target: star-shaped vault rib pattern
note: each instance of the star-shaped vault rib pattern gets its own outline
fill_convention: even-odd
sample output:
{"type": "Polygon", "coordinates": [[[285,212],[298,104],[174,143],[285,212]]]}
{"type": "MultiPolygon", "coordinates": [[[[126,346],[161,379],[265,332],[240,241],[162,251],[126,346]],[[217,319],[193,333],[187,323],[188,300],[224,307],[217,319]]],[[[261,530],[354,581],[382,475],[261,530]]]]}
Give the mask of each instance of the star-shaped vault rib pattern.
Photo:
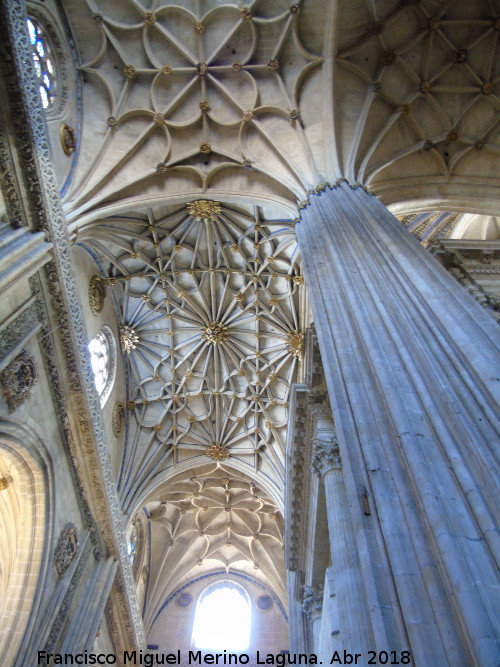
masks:
{"type": "Polygon", "coordinates": [[[163,601],[170,595],[178,582],[220,565],[229,572],[233,569],[245,569],[264,578],[279,597],[286,600],[286,583],[282,556],[283,542],[283,519],[277,507],[254,482],[242,475],[235,474],[221,464],[195,468],[190,477],[175,477],[164,490],[159,488],[155,498],[146,504],[151,521],[154,553],[152,560],[156,565],[150,575],[150,591],[144,617],[146,627],[150,628],[160,616],[163,601]],[[161,558],[155,557],[161,551],[161,558]]]}
{"type": "Polygon", "coordinates": [[[151,211],[144,217],[113,218],[93,227],[91,244],[110,266],[107,282],[113,287],[122,307],[121,331],[128,341],[133,335],[135,348],[125,344],[122,349],[130,367],[128,408],[131,421],[128,450],[123,460],[120,485],[124,494],[132,493],[155,474],[192,456],[207,456],[215,460],[238,459],[283,479],[284,459],[284,434],[287,422],[288,394],[302,356],[303,331],[298,314],[300,294],[304,281],[299,268],[295,234],[289,223],[268,221],[225,208],[212,217],[198,219],[185,208],[156,220],[151,211]]]}

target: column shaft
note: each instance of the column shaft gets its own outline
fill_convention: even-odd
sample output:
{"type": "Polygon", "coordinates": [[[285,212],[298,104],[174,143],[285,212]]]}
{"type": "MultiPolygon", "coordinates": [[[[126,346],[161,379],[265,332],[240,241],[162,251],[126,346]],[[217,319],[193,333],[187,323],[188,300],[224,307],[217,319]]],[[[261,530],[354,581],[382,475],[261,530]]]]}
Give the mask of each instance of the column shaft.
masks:
{"type": "Polygon", "coordinates": [[[373,649],[375,644],[367,612],[367,603],[360,571],[360,564],[356,548],[344,484],[340,468],[331,468],[323,474],[327,512],[328,526],[335,591],[337,598],[340,623],[340,643],[345,650],[362,653],[362,665],[367,664],[369,657],[368,651],[373,649]]]}
{"type": "MultiPolygon", "coordinates": [[[[401,609],[405,629],[398,629],[402,649],[408,636],[415,664],[494,665],[498,661],[494,599],[499,586],[494,555],[498,550],[494,519],[499,495],[497,481],[499,361],[498,330],[495,323],[376,199],[345,184],[316,198],[304,212],[297,230],[340,447],[346,486],[375,637],[393,641],[398,622],[396,605],[401,609]],[[372,535],[363,530],[357,518],[366,492],[374,522],[372,535]],[[394,589],[393,619],[379,611],[394,589]]],[[[399,647],[380,646],[381,651],[399,647]]]]}

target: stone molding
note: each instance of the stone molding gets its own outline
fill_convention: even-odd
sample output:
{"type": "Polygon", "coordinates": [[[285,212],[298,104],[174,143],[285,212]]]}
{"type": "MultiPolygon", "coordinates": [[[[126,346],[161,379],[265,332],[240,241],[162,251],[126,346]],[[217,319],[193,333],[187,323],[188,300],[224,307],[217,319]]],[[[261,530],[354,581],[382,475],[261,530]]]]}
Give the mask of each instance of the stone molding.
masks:
{"type": "MultiPolygon", "coordinates": [[[[78,558],[78,562],[72,574],[71,579],[63,599],[60,605],[53,623],[47,640],[45,644],[44,651],[47,653],[53,652],[57,644],[62,631],[67,619],[75,592],[78,587],[85,569],[91,555],[91,543],[87,540],[78,558]]],[[[45,661],[40,664],[48,664],[45,661]]]]}
{"type": "Polygon", "coordinates": [[[313,329],[309,329],[306,333],[305,341],[306,353],[305,383],[293,386],[290,398],[290,408],[289,437],[287,445],[288,454],[287,491],[288,497],[286,523],[288,527],[285,553],[286,565],[289,570],[300,571],[306,548],[309,515],[307,507],[310,494],[311,477],[310,472],[317,463],[313,449],[317,433],[318,419],[325,419],[331,422],[331,415],[317,339],[313,329]]]}
{"type": "Polygon", "coordinates": [[[0,330],[0,364],[1,366],[4,359],[8,364],[8,359],[20,345],[24,345],[40,326],[36,303],[33,301],[26,306],[14,319],[7,323],[5,327],[0,330]]]}
{"type": "MultiPolygon", "coordinates": [[[[8,138],[3,132],[0,132],[0,171],[2,175],[1,184],[1,190],[4,200],[6,208],[8,221],[12,227],[18,228],[26,225],[18,181],[16,174],[8,138]]],[[[1,119],[5,122],[5,118],[1,119]]]]}
{"type": "Polygon", "coordinates": [[[470,295],[500,323],[500,300],[494,295],[482,287],[472,274],[494,276],[500,275],[500,264],[492,264],[493,257],[498,258],[498,249],[490,248],[479,251],[474,242],[463,241],[463,247],[457,246],[460,241],[456,240],[452,247],[443,242],[435,243],[430,247],[430,251],[453,277],[468,291],[470,295]],[[471,259],[468,263],[469,255],[471,259]]]}
{"type": "Polygon", "coordinates": [[[114,639],[121,646],[144,646],[144,641],[141,617],[135,599],[135,589],[123,531],[122,516],[113,479],[99,401],[94,388],[92,373],[87,360],[87,338],[76,285],[73,277],[70,244],[55,177],[45,120],[36,85],[31,56],[25,25],[26,7],[24,0],[0,1],[0,26],[4,37],[0,54],[5,65],[6,86],[19,148],[20,163],[30,195],[29,201],[35,228],[44,231],[53,245],[53,260],[44,269],[44,286],[50,295],[51,311],[69,378],[69,386],[73,401],[70,421],[67,412],[60,417],[67,424],[66,435],[72,434],[78,441],[77,450],[83,454],[80,460],[86,470],[79,473],[89,481],[93,509],[101,519],[100,526],[108,551],[119,559],[120,564],[115,585],[119,594],[124,633],[114,639]]]}

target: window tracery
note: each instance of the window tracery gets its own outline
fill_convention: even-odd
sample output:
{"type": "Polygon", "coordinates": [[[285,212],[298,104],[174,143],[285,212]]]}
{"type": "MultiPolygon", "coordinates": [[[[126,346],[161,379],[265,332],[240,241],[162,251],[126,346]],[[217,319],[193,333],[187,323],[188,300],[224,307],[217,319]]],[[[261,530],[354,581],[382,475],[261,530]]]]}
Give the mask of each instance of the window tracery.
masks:
{"type": "Polygon", "coordinates": [[[56,74],[55,59],[47,37],[40,23],[32,17],[27,17],[27,23],[30,42],[32,49],[32,56],[38,81],[38,86],[43,108],[47,110],[53,106],[56,98],[56,74]]]}

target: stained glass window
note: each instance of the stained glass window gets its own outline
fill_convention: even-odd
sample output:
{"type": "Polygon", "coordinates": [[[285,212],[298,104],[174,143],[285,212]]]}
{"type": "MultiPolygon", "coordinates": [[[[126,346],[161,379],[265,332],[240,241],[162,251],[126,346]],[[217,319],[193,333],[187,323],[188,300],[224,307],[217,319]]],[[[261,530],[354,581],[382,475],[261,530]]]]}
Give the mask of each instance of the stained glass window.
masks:
{"type": "Polygon", "coordinates": [[[44,32],[39,23],[31,17],[27,17],[27,23],[30,41],[32,49],[32,56],[35,67],[40,95],[44,109],[49,109],[54,103],[56,95],[56,79],[55,62],[50,45],[44,32]]]}

